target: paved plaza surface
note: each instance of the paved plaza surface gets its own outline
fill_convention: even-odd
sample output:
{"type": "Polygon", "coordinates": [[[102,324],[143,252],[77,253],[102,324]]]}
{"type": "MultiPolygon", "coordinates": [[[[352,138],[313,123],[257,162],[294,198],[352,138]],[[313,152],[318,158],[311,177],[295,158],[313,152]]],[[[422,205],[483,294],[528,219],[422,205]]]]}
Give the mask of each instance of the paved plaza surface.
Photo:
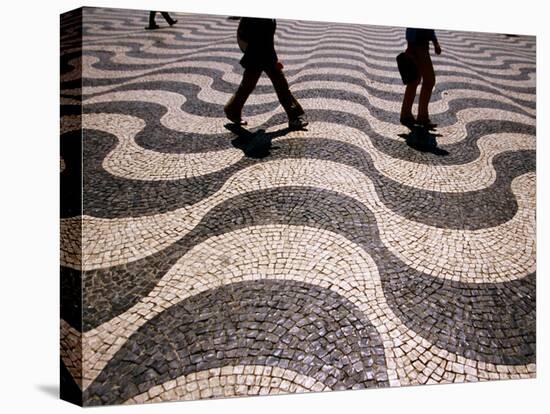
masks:
{"type": "Polygon", "coordinates": [[[79,62],[77,17],[69,17],[62,28],[61,93],[61,191],[83,179],[83,196],[63,199],[61,212],[62,352],[63,380],[84,392],[84,405],[94,405],[475,381],[535,377],[535,290],[536,248],[535,225],[535,37],[436,30],[444,53],[433,57],[437,80],[430,108],[435,130],[408,129],[398,123],[403,89],[394,57],[405,48],[404,28],[279,20],[275,44],[291,89],[306,111],[308,130],[291,131],[268,78],[264,75],[244,108],[245,129],[228,126],[222,110],[243,75],[236,37],[237,21],[221,16],[172,13],[178,21],[172,28],[158,15],[159,30],[145,31],[149,11],[85,8],[83,15],[83,51],[79,62]],[[82,304],[66,305],[82,291],[82,304]]]}

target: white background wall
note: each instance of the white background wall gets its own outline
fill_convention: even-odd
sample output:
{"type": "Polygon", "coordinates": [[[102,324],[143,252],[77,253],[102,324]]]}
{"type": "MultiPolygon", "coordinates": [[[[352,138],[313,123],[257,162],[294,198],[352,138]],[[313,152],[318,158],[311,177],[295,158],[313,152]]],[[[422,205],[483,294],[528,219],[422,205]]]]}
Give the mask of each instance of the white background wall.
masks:
{"type": "Polygon", "coordinates": [[[527,0],[507,1],[458,0],[453,2],[388,0],[382,1],[339,0],[321,3],[303,0],[256,1],[190,0],[116,0],[79,2],[70,0],[40,1],[21,0],[3,4],[0,28],[1,117],[0,130],[0,237],[2,253],[0,257],[0,411],[4,413],[74,413],[79,409],[57,399],[58,369],[58,236],[59,164],[58,117],[59,13],[84,5],[198,12],[228,15],[246,15],[313,20],[529,34],[537,35],[538,155],[538,302],[538,376],[536,380],[506,381],[475,384],[430,386],[274,397],[262,397],[107,408],[108,413],[245,412],[258,411],[263,413],[326,412],[376,412],[466,413],[486,410],[492,412],[541,412],[545,403],[547,411],[550,389],[548,378],[548,311],[550,299],[547,282],[548,264],[548,222],[548,168],[543,161],[549,154],[548,133],[549,47],[549,23],[544,17],[544,1],[527,0]]]}

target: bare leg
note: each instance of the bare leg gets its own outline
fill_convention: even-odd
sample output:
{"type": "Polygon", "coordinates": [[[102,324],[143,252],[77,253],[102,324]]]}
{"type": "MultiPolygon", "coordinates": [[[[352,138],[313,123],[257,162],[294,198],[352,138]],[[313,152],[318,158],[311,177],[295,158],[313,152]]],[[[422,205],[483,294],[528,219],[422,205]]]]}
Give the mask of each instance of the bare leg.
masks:
{"type": "Polygon", "coordinates": [[[419,60],[419,68],[422,79],[422,83],[419,100],[418,117],[419,122],[427,122],[429,119],[429,114],[428,107],[431,97],[432,91],[435,85],[435,75],[432,62],[429,53],[429,49],[420,55],[419,60]]]}
{"type": "Polygon", "coordinates": [[[257,69],[245,69],[242,80],[237,90],[224,107],[224,111],[228,119],[235,123],[242,123],[242,110],[246,101],[254,89],[261,75],[262,71],[257,69]]]}
{"type": "MultiPolygon", "coordinates": [[[[413,125],[415,121],[414,117],[412,113],[412,108],[416,95],[417,88],[420,83],[421,78],[419,73],[417,79],[410,83],[406,85],[405,91],[402,104],[400,115],[400,122],[405,125],[409,127],[413,125]]],[[[406,53],[413,58],[416,64],[418,53],[415,46],[409,43],[407,48],[406,53]]]]}
{"type": "Polygon", "coordinates": [[[413,119],[412,108],[416,95],[416,91],[419,83],[417,80],[406,85],[406,87],[402,104],[400,118],[402,120],[413,119]]]}

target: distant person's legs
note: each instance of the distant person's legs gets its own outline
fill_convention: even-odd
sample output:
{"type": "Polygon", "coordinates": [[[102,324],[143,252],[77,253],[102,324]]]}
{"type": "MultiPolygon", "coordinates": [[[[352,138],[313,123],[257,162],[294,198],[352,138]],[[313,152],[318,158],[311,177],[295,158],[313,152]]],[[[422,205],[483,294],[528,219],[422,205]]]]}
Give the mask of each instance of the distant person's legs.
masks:
{"type": "Polygon", "coordinates": [[[150,30],[157,29],[159,26],[156,24],[155,19],[156,11],[150,11],[149,16],[149,25],[144,28],[150,30]]]}
{"type": "MultiPolygon", "coordinates": [[[[150,11],[149,16],[149,25],[144,29],[151,30],[157,29],[160,27],[155,23],[155,18],[157,11],[150,11]]],[[[168,12],[161,12],[161,14],[171,27],[173,25],[178,22],[177,21],[176,19],[172,19],[168,12]]]]}
{"type": "Polygon", "coordinates": [[[172,17],[168,14],[170,13],[165,12],[161,12],[161,14],[170,26],[174,25],[177,21],[178,20],[172,19],[172,17]]]}
{"type": "Polygon", "coordinates": [[[229,120],[237,124],[245,124],[242,120],[242,110],[246,101],[256,86],[262,72],[260,69],[245,69],[241,82],[237,90],[225,106],[224,109],[226,116],[229,120]]]}

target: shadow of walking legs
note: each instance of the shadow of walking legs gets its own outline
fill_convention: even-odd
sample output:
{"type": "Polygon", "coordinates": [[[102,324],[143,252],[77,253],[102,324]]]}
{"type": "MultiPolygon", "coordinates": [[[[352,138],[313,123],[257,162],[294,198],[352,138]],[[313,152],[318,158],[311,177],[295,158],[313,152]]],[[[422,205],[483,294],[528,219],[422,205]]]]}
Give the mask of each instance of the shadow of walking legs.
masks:
{"type": "Polygon", "coordinates": [[[270,155],[270,151],[272,147],[272,139],[282,136],[290,132],[290,128],[284,128],[280,130],[268,133],[263,129],[252,132],[237,124],[232,123],[224,125],[227,129],[238,136],[230,142],[236,148],[241,149],[246,157],[257,159],[264,158],[270,155]]]}
{"type": "Polygon", "coordinates": [[[434,154],[434,155],[443,156],[449,155],[449,152],[438,147],[436,138],[443,135],[432,132],[429,128],[417,126],[413,126],[409,133],[398,134],[400,137],[404,138],[408,146],[420,152],[426,152],[434,154]]]}

